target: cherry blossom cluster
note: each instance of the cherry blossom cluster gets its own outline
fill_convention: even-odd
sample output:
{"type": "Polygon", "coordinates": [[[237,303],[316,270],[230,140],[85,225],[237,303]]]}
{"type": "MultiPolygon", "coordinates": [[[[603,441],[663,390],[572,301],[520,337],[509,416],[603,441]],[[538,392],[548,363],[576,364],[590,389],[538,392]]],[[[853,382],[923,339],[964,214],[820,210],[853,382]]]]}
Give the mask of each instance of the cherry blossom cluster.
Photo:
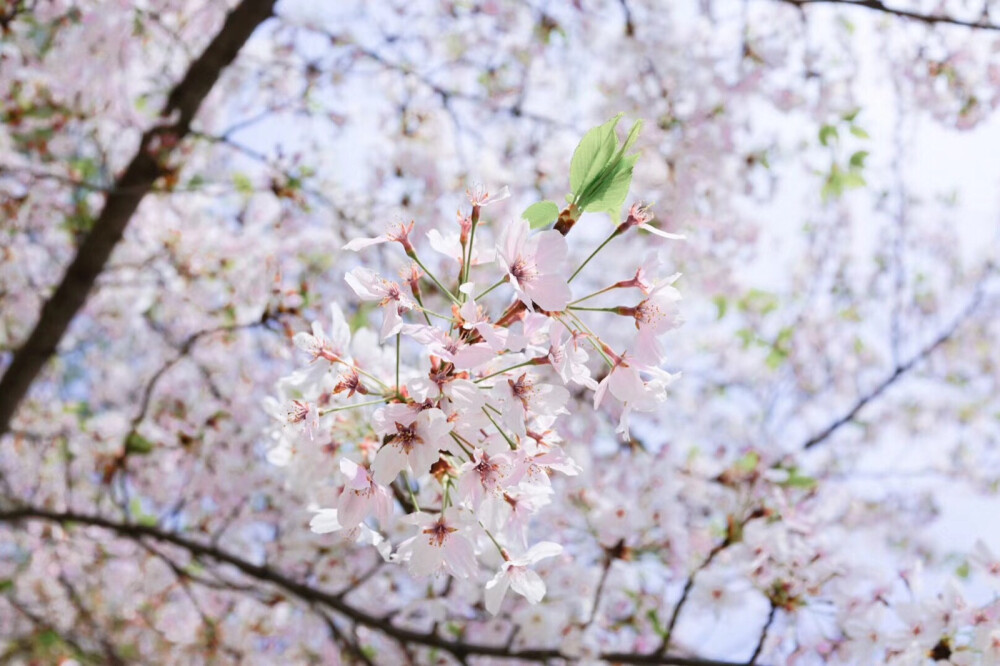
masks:
{"type": "MultiPolygon", "coordinates": [[[[491,229],[496,243],[484,242],[482,209],[509,196],[507,188],[494,195],[481,188],[468,192],[472,210],[449,231],[427,230],[426,241],[455,276],[451,289],[418,256],[415,223],[396,223],[378,237],[353,239],[343,249],[358,252],[379,244],[398,244],[409,261],[398,282],[362,265],[349,271],[344,278],[359,299],[380,311],[381,324],[377,333],[364,326],[353,332],[341,308],[332,304],[329,330],[320,321],[294,336],[294,344],[307,355],[308,365],[279,382],[277,398],[268,399],[267,408],[278,423],[270,461],[298,466],[301,474],[324,474],[322,458],[337,457],[336,507],[319,509],[310,525],[315,533],[340,532],[378,547],[385,559],[406,564],[413,575],[445,573],[460,578],[477,577],[481,558],[500,565],[485,587],[485,608],[496,615],[509,588],[535,603],[544,596],[545,586],[531,565],[561,553],[559,543],[529,540],[530,519],[552,499],[552,475],[576,475],[580,469],[561,447],[560,420],[569,416],[572,391],[598,408],[609,399],[620,403],[619,433],[628,438],[630,413],[654,411],[663,404],[675,375],[663,370],[662,335],[679,325],[677,275],[663,276],[654,255],[635,272],[591,294],[574,295],[573,279],[598,251],[571,272],[566,234],[581,212],[571,204],[553,229],[533,231],[527,219],[514,220],[491,229]],[[620,329],[625,321],[633,332],[625,349],[613,349],[584,317],[599,311],[620,329]],[[582,303],[612,292],[623,304],[592,308],[582,303]],[[392,545],[391,533],[401,528],[405,539],[392,545]]],[[[635,203],[602,246],[635,228],[677,239],[652,225],[648,208],[635,203]]]]}

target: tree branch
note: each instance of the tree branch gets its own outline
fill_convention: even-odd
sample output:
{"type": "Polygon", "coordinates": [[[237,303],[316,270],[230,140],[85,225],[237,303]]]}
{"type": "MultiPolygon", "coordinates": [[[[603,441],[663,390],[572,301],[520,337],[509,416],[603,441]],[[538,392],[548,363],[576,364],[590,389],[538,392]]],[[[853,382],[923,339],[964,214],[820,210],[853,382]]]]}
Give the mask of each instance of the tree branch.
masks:
{"type": "MultiPolygon", "coordinates": [[[[461,660],[469,656],[488,656],[544,663],[556,659],[569,660],[573,658],[554,649],[511,650],[508,646],[477,644],[447,640],[433,633],[423,633],[395,626],[383,618],[349,605],[340,596],[297,581],[265,565],[257,565],[220,549],[191,540],[183,536],[148,525],[119,523],[101,516],[72,512],[56,512],[34,507],[21,507],[0,512],[0,523],[15,523],[27,520],[41,520],[57,523],[68,527],[75,523],[88,526],[104,528],[120,536],[133,539],[151,538],[183,549],[196,557],[207,558],[232,567],[251,578],[274,585],[308,603],[321,605],[343,615],[356,623],[380,632],[400,642],[441,649],[461,660]]],[[[650,664],[680,666],[738,666],[737,662],[723,661],[661,654],[605,653],[598,658],[614,663],[631,664],[650,664]]]]}
{"type": "Polygon", "coordinates": [[[904,9],[889,7],[879,0],[779,0],[782,2],[793,5],[801,9],[808,5],[817,4],[830,4],[861,7],[912,20],[922,22],[928,25],[944,24],[989,31],[1000,31],[1000,24],[995,24],[978,21],[970,21],[942,15],[926,14],[904,9]]]}
{"type": "Polygon", "coordinates": [[[50,299],[43,306],[37,323],[25,342],[15,354],[12,362],[0,381],[0,437],[7,432],[12,418],[35,378],[54,353],[71,322],[84,305],[95,282],[122,237],[128,223],[156,180],[167,171],[167,162],[182,139],[189,133],[192,120],[222,72],[234,59],[254,30],[273,13],[274,0],[243,0],[227,17],[222,28],[198,59],[192,63],[183,79],[173,88],[161,113],[164,122],[146,131],[132,160],[116,181],[92,230],[81,244],[76,255],[50,299]]]}
{"type": "Polygon", "coordinates": [[[760,635],[758,642],[752,655],[747,663],[750,666],[755,666],[762,651],[771,627],[776,616],[777,606],[771,601],[769,613],[760,635]]]}
{"type": "Polygon", "coordinates": [[[714,561],[715,557],[733,543],[728,536],[714,546],[704,561],[694,570],[688,576],[679,599],[672,612],[657,653],[666,653],[669,649],[673,633],[681,612],[687,601],[694,584],[696,575],[705,569],[714,561]]]}
{"type": "Polygon", "coordinates": [[[964,322],[972,315],[982,302],[984,283],[992,269],[988,269],[987,273],[977,286],[974,295],[952,323],[932,341],[903,363],[896,365],[891,374],[870,391],[862,396],[842,415],[820,432],[813,436],[802,445],[802,449],[808,450],[826,441],[839,429],[852,421],[865,406],[878,397],[911,370],[920,362],[928,357],[943,344],[952,339],[964,322]]]}

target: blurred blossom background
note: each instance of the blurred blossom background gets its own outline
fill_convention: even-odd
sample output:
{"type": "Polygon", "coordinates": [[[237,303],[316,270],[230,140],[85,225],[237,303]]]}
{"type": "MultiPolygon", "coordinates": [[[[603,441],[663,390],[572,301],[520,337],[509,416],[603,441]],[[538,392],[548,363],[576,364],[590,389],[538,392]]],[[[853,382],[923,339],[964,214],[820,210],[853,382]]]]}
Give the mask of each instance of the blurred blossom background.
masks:
{"type": "MultiPolygon", "coordinates": [[[[0,556],[0,664],[480,664],[557,663],[1000,664],[1000,503],[1000,286],[997,279],[1000,164],[1000,6],[991,0],[862,6],[847,0],[655,0],[336,2],[181,0],[120,1],[0,0],[0,556]],[[622,112],[621,132],[643,119],[628,206],[642,201],[673,240],[637,230],[614,240],[572,283],[575,297],[626,279],[653,257],[679,278],[681,327],[664,336],[665,370],[680,375],[657,410],[632,416],[630,437],[615,432],[621,406],[593,407],[590,391],[576,390],[557,431],[580,474],[551,476],[552,495],[528,525],[529,542],[553,541],[564,550],[535,566],[548,591],[537,605],[511,593],[497,615],[485,611],[483,588],[503,561],[485,556],[477,577],[415,576],[367,543],[309,530],[316,510],[335,505],[344,483],[335,453],[353,442],[320,430],[287,455],[274,454],[282,430],[266,407],[278,381],[310,361],[291,340],[339,305],[351,330],[381,326],[381,312],[346,286],[344,274],[363,265],[393,280],[409,263],[393,242],[354,254],[344,244],[414,220],[412,238],[428,268],[447,274],[448,258],[431,251],[426,232],[456,233],[474,190],[512,193],[484,210],[476,241],[489,258],[504,227],[535,201],[565,201],[574,149],[585,132],[622,112]]],[[[623,219],[585,212],[567,238],[571,266],[579,265],[623,219]]],[[[594,312],[607,344],[620,348],[636,335],[632,319],[594,312]]],[[[394,548],[416,529],[402,521],[383,535],[394,548]]]]}

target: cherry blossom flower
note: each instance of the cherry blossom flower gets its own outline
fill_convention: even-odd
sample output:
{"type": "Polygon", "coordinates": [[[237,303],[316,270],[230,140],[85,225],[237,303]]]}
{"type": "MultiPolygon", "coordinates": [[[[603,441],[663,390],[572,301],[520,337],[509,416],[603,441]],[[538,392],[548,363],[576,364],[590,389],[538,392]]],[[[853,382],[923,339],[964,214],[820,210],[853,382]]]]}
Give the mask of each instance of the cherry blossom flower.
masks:
{"type": "Polygon", "coordinates": [[[590,371],[587,366],[588,354],[579,343],[579,339],[562,324],[558,323],[552,326],[551,341],[548,358],[553,369],[558,373],[564,384],[575,383],[586,387],[592,390],[596,390],[598,384],[591,376],[590,371]]]}
{"type": "Polygon", "coordinates": [[[331,332],[329,338],[325,333],[322,324],[318,321],[312,323],[311,333],[299,332],[293,337],[293,341],[296,346],[311,355],[314,360],[323,358],[331,362],[336,362],[346,356],[351,337],[350,330],[342,311],[336,304],[330,304],[331,323],[331,332]]]}
{"type": "Polygon", "coordinates": [[[540,509],[550,503],[552,494],[548,486],[542,487],[529,484],[522,484],[514,488],[508,488],[502,495],[502,501],[487,501],[480,506],[478,512],[485,527],[497,534],[501,534],[510,542],[516,543],[522,548],[527,548],[529,524],[540,509]]]}
{"type": "Polygon", "coordinates": [[[414,575],[423,576],[435,574],[444,571],[458,578],[468,578],[474,575],[478,569],[474,548],[464,533],[466,527],[458,508],[450,507],[437,516],[421,513],[413,514],[412,521],[421,530],[418,534],[402,542],[397,550],[397,555],[401,561],[407,562],[409,569],[414,575]]]}
{"type": "Polygon", "coordinates": [[[465,339],[454,334],[450,335],[438,328],[418,325],[404,325],[404,330],[407,335],[426,347],[428,352],[454,364],[455,368],[461,370],[472,370],[494,359],[496,355],[494,350],[485,342],[469,344],[465,339]]]}
{"type": "Polygon", "coordinates": [[[544,559],[560,555],[563,547],[556,543],[543,541],[536,544],[520,557],[507,559],[493,578],[486,585],[484,599],[486,608],[493,616],[498,613],[508,589],[512,589],[517,593],[523,596],[532,604],[537,604],[545,595],[545,585],[540,576],[529,567],[544,559]]]}
{"type": "Polygon", "coordinates": [[[497,246],[497,258],[521,301],[530,309],[536,304],[545,311],[562,311],[571,299],[570,289],[563,274],[568,250],[565,239],[558,231],[550,230],[530,235],[529,223],[522,219],[508,224],[497,246]]]}
{"type": "Polygon", "coordinates": [[[395,432],[387,435],[388,439],[377,452],[373,465],[374,477],[379,484],[386,485],[392,482],[399,473],[408,467],[416,475],[423,475],[439,457],[439,448],[450,448],[450,441],[447,436],[452,427],[440,409],[430,409],[419,412],[414,419],[394,422],[395,432]]]}
{"type": "Polygon", "coordinates": [[[381,277],[373,271],[362,267],[358,267],[349,272],[345,279],[355,292],[362,300],[371,301],[377,301],[384,311],[384,318],[380,336],[383,340],[400,331],[403,325],[402,314],[416,306],[412,299],[402,292],[398,283],[387,280],[381,277]]]}
{"type": "Polygon", "coordinates": [[[313,439],[319,424],[319,418],[316,406],[307,401],[296,399],[288,399],[280,400],[269,396],[263,399],[264,410],[273,418],[282,424],[284,432],[291,433],[293,439],[304,434],[313,439]]]}
{"type": "Polygon", "coordinates": [[[666,387],[680,376],[635,361],[626,353],[616,360],[615,365],[605,378],[599,383],[594,395],[594,409],[598,408],[608,391],[624,405],[617,431],[626,436],[629,430],[629,416],[634,411],[652,411],[666,399],[666,387]],[[650,375],[650,380],[643,379],[641,372],[650,375]]]}
{"type": "MultiPolygon", "coordinates": [[[[460,232],[443,233],[437,229],[430,229],[426,235],[429,244],[433,250],[460,263],[464,261],[462,241],[460,232]]],[[[493,262],[495,253],[482,250],[478,247],[472,247],[471,266],[482,266],[493,262]]]]}
{"type": "Polygon", "coordinates": [[[470,503],[473,509],[478,509],[486,498],[502,502],[502,493],[514,468],[508,454],[502,453],[491,455],[482,449],[476,449],[473,453],[473,459],[466,463],[458,470],[459,476],[458,488],[459,496],[470,503]]]}
{"type": "Polygon", "coordinates": [[[347,529],[354,527],[368,516],[374,515],[383,526],[387,523],[392,512],[392,498],[387,489],[374,481],[370,471],[346,458],[340,460],[340,470],[348,480],[338,502],[338,522],[347,529]]]}
{"type": "Polygon", "coordinates": [[[484,185],[479,184],[474,187],[467,190],[467,195],[470,202],[474,207],[483,207],[509,198],[511,194],[508,186],[504,186],[494,194],[491,195],[484,185]]]}
{"type": "Polygon", "coordinates": [[[646,365],[657,366],[662,363],[664,354],[658,337],[682,324],[682,319],[677,304],[681,299],[680,292],[668,282],[663,282],[654,287],[643,301],[630,310],[639,332],[633,347],[636,357],[646,365]]]}
{"type": "Polygon", "coordinates": [[[408,226],[398,222],[391,224],[389,228],[385,233],[375,237],[354,239],[343,246],[344,250],[357,251],[378,244],[389,242],[399,242],[408,254],[414,250],[409,239],[409,234],[413,229],[415,222],[411,221],[408,226]]]}
{"type": "Polygon", "coordinates": [[[314,533],[321,534],[325,534],[335,532],[344,528],[340,522],[337,509],[320,509],[313,517],[310,521],[310,528],[314,533]]]}
{"type": "Polygon", "coordinates": [[[569,392],[564,387],[540,381],[536,375],[525,371],[515,377],[506,375],[498,377],[492,394],[502,406],[502,422],[520,436],[526,435],[526,425],[532,414],[552,416],[566,413],[565,405],[569,399],[569,392]]]}
{"type": "Polygon", "coordinates": [[[996,581],[1000,583],[1000,557],[997,557],[989,547],[982,539],[978,539],[975,543],[969,561],[979,569],[983,571],[996,581]]]}
{"type": "Polygon", "coordinates": [[[458,313],[461,317],[463,330],[473,330],[480,334],[493,352],[500,352],[507,347],[508,330],[493,325],[482,307],[476,304],[473,294],[475,287],[475,283],[466,283],[460,286],[460,292],[467,295],[467,301],[459,308],[458,313]]]}
{"type": "Polygon", "coordinates": [[[635,203],[630,208],[626,220],[617,228],[616,233],[622,233],[633,227],[637,227],[644,230],[666,239],[679,240],[685,240],[685,235],[666,232],[648,223],[652,220],[652,215],[649,211],[649,207],[640,203],[635,203]]]}
{"type": "Polygon", "coordinates": [[[313,533],[320,534],[342,533],[345,538],[352,539],[356,542],[373,546],[381,556],[384,561],[389,561],[391,550],[391,545],[382,535],[361,523],[350,529],[341,524],[338,509],[319,509],[310,521],[310,529],[313,533]]]}

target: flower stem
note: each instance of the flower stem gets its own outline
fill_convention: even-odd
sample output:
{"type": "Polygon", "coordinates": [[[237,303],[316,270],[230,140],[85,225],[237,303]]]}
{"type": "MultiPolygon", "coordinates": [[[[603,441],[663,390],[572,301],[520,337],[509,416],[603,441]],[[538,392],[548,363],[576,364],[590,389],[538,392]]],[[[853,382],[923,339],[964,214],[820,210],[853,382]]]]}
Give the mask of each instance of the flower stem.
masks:
{"type": "Polygon", "coordinates": [[[442,504],[442,511],[447,508],[451,505],[450,494],[451,483],[449,478],[445,477],[443,485],[444,485],[444,492],[442,504]]]}
{"type": "Polygon", "coordinates": [[[575,278],[590,261],[613,239],[619,234],[617,227],[583,262],[574,272],[570,277],[567,282],[572,282],[575,278]]]}
{"type": "Polygon", "coordinates": [[[464,446],[462,442],[462,438],[453,432],[448,433],[456,443],[462,450],[471,462],[473,457],[471,452],[464,446]]]}
{"type": "Polygon", "coordinates": [[[570,312],[569,314],[580,327],[584,331],[588,334],[588,339],[597,352],[600,354],[609,366],[609,367],[614,368],[615,364],[612,360],[595,340],[599,339],[593,333],[574,312],[570,312]]]}
{"type": "Polygon", "coordinates": [[[468,248],[468,257],[463,256],[464,261],[462,274],[461,285],[468,281],[474,249],[474,242],[476,229],[479,221],[479,206],[474,205],[471,217],[471,225],[468,248]]]}
{"type": "Polygon", "coordinates": [[[500,426],[486,408],[487,407],[483,407],[483,411],[507,442],[511,450],[515,450],[518,448],[514,442],[506,433],[500,426]]]}
{"type": "Polygon", "coordinates": [[[357,408],[376,405],[385,403],[387,399],[380,399],[371,401],[359,403],[328,409],[320,412],[320,416],[324,416],[336,412],[357,408]]]}
{"type": "Polygon", "coordinates": [[[535,364],[535,359],[531,359],[531,360],[523,362],[495,372],[475,380],[473,382],[478,383],[489,379],[515,369],[535,364]]]}
{"type": "Polygon", "coordinates": [[[424,308],[423,304],[422,297],[419,290],[415,290],[414,295],[420,307],[419,308],[424,317],[427,324],[431,326],[431,323],[429,315],[429,311],[424,308]]]}
{"type": "Polygon", "coordinates": [[[474,296],[474,300],[479,300],[484,297],[491,292],[502,285],[507,282],[507,278],[503,278],[478,295],[474,296]]]}
{"type": "Polygon", "coordinates": [[[595,307],[573,306],[568,306],[568,310],[579,311],[608,312],[612,312],[613,313],[617,312],[617,308],[609,307],[595,307]]]}
{"type": "Polygon", "coordinates": [[[352,365],[342,360],[338,362],[349,368],[353,369],[360,374],[376,382],[381,388],[388,390],[390,387],[383,382],[377,377],[366,371],[356,365],[352,365]]]}
{"type": "Polygon", "coordinates": [[[409,478],[405,470],[401,471],[401,477],[403,482],[406,487],[410,497],[411,502],[416,511],[420,512],[421,510],[409,478]]]}
{"type": "Polygon", "coordinates": [[[613,290],[620,287],[618,284],[615,284],[600,290],[578,299],[569,303],[569,306],[572,306],[595,297],[613,290]]]}
{"type": "Polygon", "coordinates": [[[480,520],[480,525],[483,529],[486,534],[498,550],[498,551],[504,559],[506,561],[508,557],[505,553],[504,549],[500,545],[497,540],[485,526],[484,526],[480,520]]]}
{"type": "Polygon", "coordinates": [[[454,304],[460,304],[459,300],[451,293],[451,291],[444,287],[432,272],[428,270],[426,266],[419,259],[414,251],[410,256],[420,268],[427,275],[443,294],[447,296],[454,304]]]}

